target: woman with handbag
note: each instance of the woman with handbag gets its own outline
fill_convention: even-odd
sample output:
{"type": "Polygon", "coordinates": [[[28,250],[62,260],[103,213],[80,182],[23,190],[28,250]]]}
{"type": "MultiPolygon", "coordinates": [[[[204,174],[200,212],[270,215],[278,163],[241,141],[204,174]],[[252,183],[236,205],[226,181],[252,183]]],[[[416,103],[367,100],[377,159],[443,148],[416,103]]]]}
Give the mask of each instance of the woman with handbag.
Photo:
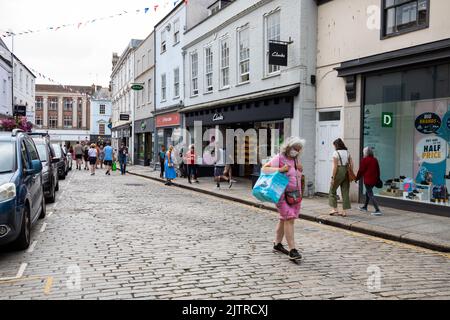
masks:
{"type": "Polygon", "coordinates": [[[333,142],[336,151],[333,154],[333,166],[330,186],[329,199],[329,204],[332,210],[329,214],[332,215],[338,215],[346,217],[346,210],[352,209],[349,196],[350,188],[350,182],[355,180],[355,175],[353,171],[353,162],[350,154],[342,139],[339,138],[333,142]],[[340,186],[343,200],[343,210],[340,214],[338,211],[337,198],[337,190],[340,186]]]}
{"type": "Polygon", "coordinates": [[[382,183],[380,179],[380,170],[378,160],[374,156],[372,148],[366,147],[363,151],[363,155],[364,157],[361,162],[359,170],[355,182],[363,178],[363,182],[365,186],[366,192],[366,197],[364,206],[360,207],[359,209],[364,212],[368,212],[368,205],[371,199],[372,200],[375,210],[371,215],[378,216],[382,215],[378,205],[374,197],[373,190],[374,187],[382,187],[382,183]]]}
{"type": "Polygon", "coordinates": [[[299,217],[302,199],[301,194],[301,180],[303,169],[302,165],[300,161],[300,156],[305,144],[304,140],[297,137],[290,137],[285,142],[281,148],[280,153],[264,166],[262,170],[268,174],[276,172],[286,173],[289,179],[289,183],[277,206],[279,214],[279,221],[276,228],[276,235],[273,250],[279,252],[289,255],[289,259],[294,260],[298,260],[303,258],[296,248],[294,237],[294,222],[299,217]],[[289,251],[284,248],[282,241],[285,236],[289,251]]]}
{"type": "Polygon", "coordinates": [[[172,185],[172,180],[176,178],[177,177],[174,162],[175,162],[174,147],[170,146],[165,156],[165,177],[168,181],[164,184],[169,186],[172,185]]]}

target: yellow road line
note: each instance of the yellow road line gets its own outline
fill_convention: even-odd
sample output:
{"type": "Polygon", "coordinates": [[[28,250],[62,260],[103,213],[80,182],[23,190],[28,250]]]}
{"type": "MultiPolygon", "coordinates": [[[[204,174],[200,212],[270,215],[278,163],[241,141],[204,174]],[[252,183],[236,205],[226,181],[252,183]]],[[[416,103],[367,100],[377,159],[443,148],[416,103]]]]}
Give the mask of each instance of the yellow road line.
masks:
{"type": "Polygon", "coordinates": [[[46,295],[50,294],[51,289],[53,282],[53,277],[49,276],[51,277],[48,277],[44,288],[44,294],[46,295]]]}

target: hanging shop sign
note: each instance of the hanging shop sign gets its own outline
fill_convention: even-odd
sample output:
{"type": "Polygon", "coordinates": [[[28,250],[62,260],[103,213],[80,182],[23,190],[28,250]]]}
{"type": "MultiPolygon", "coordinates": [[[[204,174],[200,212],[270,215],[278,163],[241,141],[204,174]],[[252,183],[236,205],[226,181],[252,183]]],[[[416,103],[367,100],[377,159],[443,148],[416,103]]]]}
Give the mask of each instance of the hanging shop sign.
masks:
{"type": "Polygon", "coordinates": [[[139,83],[135,83],[131,85],[131,89],[135,91],[142,91],[144,88],[144,84],[139,83]]]}
{"type": "Polygon", "coordinates": [[[130,115],[128,114],[120,114],[120,121],[129,121],[130,119],[130,115]]]}
{"type": "Polygon", "coordinates": [[[14,106],[13,115],[16,116],[24,116],[24,118],[27,114],[27,107],[24,105],[16,105],[14,106]]]}
{"type": "Polygon", "coordinates": [[[421,139],[418,143],[416,147],[416,153],[419,159],[423,162],[431,164],[435,164],[440,163],[446,159],[447,153],[446,147],[448,143],[443,139],[437,136],[432,137],[428,137],[421,139]]]}
{"type": "Polygon", "coordinates": [[[441,125],[442,122],[440,116],[435,113],[428,112],[420,115],[416,118],[415,124],[416,130],[423,134],[430,134],[435,133],[440,129],[441,125]]]}
{"type": "Polygon", "coordinates": [[[269,42],[269,64],[272,65],[283,66],[287,66],[288,64],[288,43],[269,42]]]}

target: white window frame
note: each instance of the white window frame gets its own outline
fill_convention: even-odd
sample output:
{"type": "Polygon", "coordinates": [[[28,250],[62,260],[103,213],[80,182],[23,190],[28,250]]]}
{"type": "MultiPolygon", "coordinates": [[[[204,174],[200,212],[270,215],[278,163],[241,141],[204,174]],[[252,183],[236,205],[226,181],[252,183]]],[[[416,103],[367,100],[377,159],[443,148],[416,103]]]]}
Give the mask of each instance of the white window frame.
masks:
{"type": "Polygon", "coordinates": [[[72,116],[68,116],[66,114],[63,118],[63,127],[66,129],[71,129],[73,126],[73,120],[72,116]],[[67,126],[66,123],[69,123],[67,126]]]}
{"type": "Polygon", "coordinates": [[[106,135],[106,125],[104,124],[99,124],[98,129],[99,135],[106,135]],[[101,128],[103,125],[103,133],[101,132],[101,128]]]}
{"type": "Polygon", "coordinates": [[[54,128],[58,128],[58,117],[56,116],[50,116],[49,119],[48,126],[53,129],[54,128]],[[57,125],[53,126],[52,126],[52,122],[53,122],[57,125]]]}
{"type": "Polygon", "coordinates": [[[167,76],[165,73],[161,75],[161,102],[163,102],[167,101],[167,76]]]}
{"type": "Polygon", "coordinates": [[[38,115],[37,115],[35,119],[36,126],[39,128],[42,128],[43,124],[43,120],[42,116],[38,115]]]}
{"type": "Polygon", "coordinates": [[[178,67],[174,69],[174,99],[176,99],[180,98],[180,68],[178,67]]]}
{"type": "Polygon", "coordinates": [[[105,115],[106,113],[106,105],[102,104],[100,104],[99,109],[99,114],[101,115],[105,115]],[[102,113],[102,109],[103,107],[103,111],[102,113]]]}
{"type": "Polygon", "coordinates": [[[190,54],[191,76],[191,96],[197,96],[199,93],[198,74],[199,72],[198,63],[198,56],[199,58],[198,52],[194,52],[190,54]],[[196,57],[195,66],[194,68],[194,57],[196,57]]]}
{"type": "Polygon", "coordinates": [[[219,44],[220,58],[220,73],[219,77],[220,87],[222,89],[226,89],[230,87],[230,44],[229,37],[225,37],[220,40],[219,44]],[[224,54],[223,45],[226,44],[227,46],[227,55],[225,58],[224,54]],[[227,82],[225,83],[225,79],[224,75],[226,70],[227,78],[227,82]]]}
{"type": "Polygon", "coordinates": [[[211,45],[204,47],[205,65],[205,94],[213,92],[214,88],[214,54],[213,49],[211,45]]]}
{"type": "Polygon", "coordinates": [[[162,31],[161,32],[161,54],[165,53],[167,50],[167,44],[166,31],[164,30],[162,31]]]}
{"type": "Polygon", "coordinates": [[[238,71],[237,69],[238,75],[238,84],[245,84],[250,82],[250,64],[251,60],[250,55],[250,33],[249,35],[250,29],[248,24],[237,30],[237,42],[238,46],[237,50],[238,52],[238,71]],[[247,32],[248,36],[247,35],[248,47],[245,49],[248,50],[248,55],[249,56],[244,59],[242,59],[241,41],[243,32],[247,32]],[[242,68],[241,68],[244,64],[248,64],[248,71],[243,73],[242,72],[242,68]],[[242,78],[247,75],[249,79],[243,80],[244,79],[242,78]]]}
{"type": "Polygon", "coordinates": [[[178,44],[180,41],[181,36],[180,27],[180,19],[176,19],[173,24],[174,32],[173,36],[174,38],[174,46],[178,44]]]}
{"type": "Polygon", "coordinates": [[[54,97],[48,99],[48,110],[53,111],[57,111],[58,109],[58,98],[54,97]],[[55,106],[55,108],[52,107],[55,106]]]}
{"type": "Polygon", "coordinates": [[[73,98],[72,100],[68,100],[72,98],[64,98],[63,106],[63,110],[66,111],[72,111],[73,109],[73,98]]]}
{"type": "Polygon", "coordinates": [[[269,63],[269,40],[281,41],[281,12],[280,8],[278,8],[264,15],[264,24],[265,44],[266,48],[265,49],[266,53],[265,54],[265,72],[266,76],[269,76],[281,73],[281,66],[271,65],[269,63]],[[274,25],[268,24],[271,22],[269,19],[274,17],[277,15],[278,17],[278,30],[274,30],[271,28],[277,28],[275,23],[274,25]]]}

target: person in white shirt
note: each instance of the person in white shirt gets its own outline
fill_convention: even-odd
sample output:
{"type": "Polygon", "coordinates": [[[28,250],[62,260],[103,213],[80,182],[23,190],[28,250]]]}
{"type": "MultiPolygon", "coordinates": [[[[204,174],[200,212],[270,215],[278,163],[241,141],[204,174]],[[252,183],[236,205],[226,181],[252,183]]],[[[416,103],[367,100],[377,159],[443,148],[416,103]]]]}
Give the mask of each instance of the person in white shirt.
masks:
{"type": "Polygon", "coordinates": [[[353,168],[352,160],[349,152],[343,141],[339,138],[333,142],[333,144],[336,150],[333,154],[333,165],[329,196],[329,204],[332,209],[329,215],[340,215],[344,217],[346,216],[346,210],[351,209],[351,205],[349,197],[350,184],[350,180],[348,172],[349,168],[353,168]],[[340,186],[343,200],[343,210],[340,214],[338,211],[337,199],[337,195],[336,191],[340,186]]]}
{"type": "Polygon", "coordinates": [[[90,166],[91,176],[95,175],[95,171],[96,167],[97,159],[98,156],[96,146],[95,144],[91,144],[90,148],[88,151],[89,160],[90,166]]]}

